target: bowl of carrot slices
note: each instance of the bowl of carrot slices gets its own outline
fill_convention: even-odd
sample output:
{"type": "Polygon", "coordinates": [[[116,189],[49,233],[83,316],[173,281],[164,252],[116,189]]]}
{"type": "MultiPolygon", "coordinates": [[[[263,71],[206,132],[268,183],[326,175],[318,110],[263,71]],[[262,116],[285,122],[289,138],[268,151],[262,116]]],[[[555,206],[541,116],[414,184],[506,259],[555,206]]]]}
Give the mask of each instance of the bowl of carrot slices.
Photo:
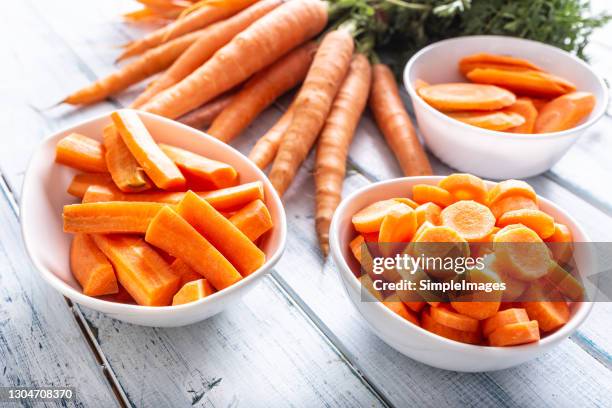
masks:
{"type": "Polygon", "coordinates": [[[157,115],[125,109],[103,115],[59,132],[46,139],[34,153],[25,177],[21,205],[22,235],[30,257],[44,279],[65,296],[78,303],[124,321],[149,326],[181,326],[206,319],[236,302],[268,272],[279,259],[284,249],[286,237],[285,213],[279,197],[265,175],[244,156],[231,147],[197,130],[157,115]]]}
{"type": "Polygon", "coordinates": [[[579,249],[578,242],[590,242],[582,227],[563,209],[538,195],[527,182],[512,179],[494,183],[470,174],[457,173],[447,176],[409,177],[380,182],[362,188],[345,199],[335,212],[330,233],[330,247],[340,277],[349,299],[379,337],[396,350],[416,360],[438,368],[467,372],[489,371],[508,368],[535,358],[553,348],[573,333],[590,313],[593,303],[588,301],[582,278],[594,270],[594,258],[590,252],[579,249]],[[439,258],[451,264],[436,263],[439,258]]]}
{"type": "Polygon", "coordinates": [[[566,152],[584,131],[604,115],[608,99],[608,92],[604,82],[587,64],[576,57],[555,47],[534,41],[504,36],[468,36],[437,42],[421,50],[410,59],[404,71],[404,83],[411,97],[419,128],[429,149],[444,162],[459,170],[492,179],[525,178],[539,174],[551,168],[566,152]]]}

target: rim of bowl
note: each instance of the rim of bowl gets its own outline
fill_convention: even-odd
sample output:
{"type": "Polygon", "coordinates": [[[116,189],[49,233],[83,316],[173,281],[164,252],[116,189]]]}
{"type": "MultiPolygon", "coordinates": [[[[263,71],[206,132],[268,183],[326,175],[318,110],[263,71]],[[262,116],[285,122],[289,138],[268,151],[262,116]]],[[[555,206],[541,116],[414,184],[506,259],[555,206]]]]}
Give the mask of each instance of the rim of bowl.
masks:
{"type": "MultiPolygon", "coordinates": [[[[590,313],[594,302],[580,302],[577,311],[564,326],[536,342],[509,347],[500,347],[466,344],[437,335],[407,321],[383,305],[381,301],[371,302],[375,303],[379,309],[384,311],[388,316],[392,316],[397,322],[401,321],[407,329],[420,331],[430,338],[455,347],[474,350],[478,349],[493,354],[519,352],[528,348],[542,347],[559,341],[567,337],[581,325],[590,313]]],[[[338,230],[341,215],[346,211],[346,207],[358,196],[388,185],[401,184],[411,182],[421,182],[429,185],[432,181],[439,181],[446,176],[422,176],[404,177],[381,181],[364,186],[355,191],[345,198],[335,211],[330,228],[330,247],[339,273],[350,277],[346,281],[355,290],[361,293],[360,284],[342,253],[338,230]]],[[[577,221],[566,211],[551,201],[538,195],[538,200],[545,203],[561,213],[567,218],[572,228],[577,230],[584,237],[586,242],[592,241],[577,221]]],[[[488,186],[496,182],[483,179],[488,186]]],[[[342,282],[346,279],[341,277],[342,282]]]]}
{"type": "MultiPolygon", "coordinates": [[[[279,225],[272,228],[280,228],[279,244],[277,249],[269,259],[257,270],[233,285],[204,298],[186,304],[163,306],[148,306],[115,302],[86,295],[69,285],[40,263],[38,259],[32,255],[29,239],[26,237],[24,221],[28,212],[24,207],[24,200],[19,201],[20,218],[20,230],[28,256],[42,277],[55,289],[67,297],[78,303],[92,307],[102,309],[104,313],[120,313],[133,312],[140,313],[177,312],[193,308],[206,303],[211,303],[222,297],[230,294],[249,284],[275,265],[279,260],[285,250],[287,235],[287,226],[285,210],[280,197],[265,174],[260,169],[238,150],[203,132],[176,121],[154,114],[137,110],[138,114],[175,126],[191,133],[193,137],[200,137],[207,143],[213,144],[237,154],[255,171],[256,176],[272,193],[270,198],[279,211],[279,225]]],[[[110,112],[99,115],[64,128],[41,140],[31,156],[27,168],[22,186],[21,193],[22,198],[26,196],[26,191],[34,185],[32,169],[34,161],[41,152],[43,147],[61,134],[69,132],[88,123],[97,121],[109,117],[110,112]]]]}
{"type": "Polygon", "coordinates": [[[484,135],[491,135],[497,137],[520,139],[539,139],[562,138],[567,136],[571,136],[591,126],[599,120],[605,113],[605,107],[609,99],[608,88],[601,76],[594,72],[592,68],[586,63],[577,57],[557,47],[534,40],[520,38],[508,36],[488,35],[476,35],[472,36],[465,36],[443,40],[431,44],[421,49],[409,59],[403,71],[403,77],[404,87],[408,92],[413,103],[419,103],[438,118],[450,124],[467,129],[480,131],[484,135]],[[419,96],[409,78],[410,73],[422,55],[435,48],[446,46],[450,44],[470,40],[492,41],[501,39],[513,41],[529,43],[542,48],[547,48],[562,58],[570,59],[587,69],[590,74],[596,81],[602,91],[603,97],[603,101],[597,101],[596,107],[601,103],[603,107],[597,112],[594,110],[588,120],[577,126],[563,131],[535,134],[513,133],[492,130],[476,127],[452,118],[444,114],[427,103],[419,96]]]}

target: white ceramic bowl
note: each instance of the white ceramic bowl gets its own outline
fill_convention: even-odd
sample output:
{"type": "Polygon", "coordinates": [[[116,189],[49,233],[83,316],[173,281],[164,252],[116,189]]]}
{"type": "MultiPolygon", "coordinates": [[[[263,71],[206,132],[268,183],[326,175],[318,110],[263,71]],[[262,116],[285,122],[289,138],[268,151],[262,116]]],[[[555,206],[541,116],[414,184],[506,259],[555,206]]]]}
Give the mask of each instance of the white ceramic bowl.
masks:
{"type": "Polygon", "coordinates": [[[260,269],[228,288],[198,301],[178,306],[151,307],[111,302],[84,295],[69,268],[69,248],[72,236],[62,231],[62,205],[78,202],[75,198],[67,194],[66,189],[76,171],[54,162],[56,144],[63,137],[74,131],[100,140],[103,128],[110,122],[110,114],[102,115],[56,133],[45,139],[37,149],[32,157],[25,177],[21,199],[21,216],[22,234],[28,254],[44,279],[54,288],[73,301],[92,309],[103,312],[116,319],[141,325],[167,327],[182,326],[203,320],[218,313],[228,306],[234,304],[260,281],[278,261],[285,247],[286,235],[286,217],[280,198],[266,176],[249,160],[238,151],[214,138],[192,128],[156,115],[141,112],[140,116],[156,141],[171,144],[233,165],[239,173],[241,182],[262,181],[265,189],[265,199],[275,226],[267,235],[262,247],[268,260],[260,269]]]}
{"type": "Polygon", "coordinates": [[[608,91],[602,79],[596,75],[588,65],[576,57],[555,47],[530,40],[499,36],[468,36],[437,42],[421,50],[410,59],[404,70],[404,84],[412,100],[419,128],[429,149],[446,164],[461,171],[492,179],[525,178],[539,174],[551,168],[566,152],[584,131],[604,115],[608,100],[608,91]],[[576,84],[578,90],[594,93],[597,101],[594,109],[588,119],[575,128],[560,132],[541,134],[517,134],[492,131],[475,127],[453,119],[433,108],[417,95],[413,85],[415,80],[419,78],[431,84],[450,82],[468,82],[458,71],[457,64],[461,57],[480,52],[499,53],[528,59],[548,71],[565,78],[576,84]]]}
{"type": "MultiPolygon", "coordinates": [[[[351,220],[353,214],[375,201],[396,197],[410,197],[413,184],[435,184],[444,177],[438,176],[400,178],[376,183],[362,188],[344,199],[336,211],[331,224],[330,239],[331,252],[341,280],[350,300],[379,338],[406,356],[434,367],[450,370],[466,372],[477,372],[503,369],[518,365],[534,358],[550,350],[574,332],[591,311],[592,303],[577,303],[572,305],[570,321],[557,331],[545,337],[540,342],[514,347],[493,347],[470,345],[447,339],[427,331],[403,319],[379,302],[373,301],[362,301],[360,283],[356,278],[347,261],[352,255],[348,244],[355,235],[351,220]]],[[[585,233],[571,216],[560,208],[544,198],[539,197],[540,208],[571,229],[575,241],[586,242],[590,241],[585,233]]],[[[593,268],[593,259],[588,255],[577,259],[579,269],[583,272],[593,268]]]]}

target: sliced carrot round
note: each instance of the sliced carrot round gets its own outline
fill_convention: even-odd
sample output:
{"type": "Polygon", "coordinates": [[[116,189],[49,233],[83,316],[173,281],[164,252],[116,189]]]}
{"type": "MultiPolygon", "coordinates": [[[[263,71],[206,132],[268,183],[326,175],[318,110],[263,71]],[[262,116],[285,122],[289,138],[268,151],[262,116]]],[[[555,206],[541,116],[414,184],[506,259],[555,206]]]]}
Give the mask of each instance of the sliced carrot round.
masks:
{"type": "Polygon", "coordinates": [[[535,202],[537,202],[537,197],[534,189],[526,182],[519,180],[510,179],[498,183],[488,192],[488,201],[491,206],[502,199],[511,196],[520,196],[532,199],[535,202]]]}
{"type": "Polygon", "coordinates": [[[499,200],[490,206],[491,211],[495,217],[497,219],[507,212],[515,210],[524,209],[538,209],[537,205],[532,199],[525,197],[516,195],[518,196],[510,196],[499,200]]]}
{"type": "Polygon", "coordinates": [[[483,239],[490,234],[495,226],[495,218],[488,207],[475,201],[467,201],[459,201],[445,208],[441,213],[441,221],[443,225],[453,229],[463,238],[468,241],[478,241],[483,239]]]}
{"type": "Polygon", "coordinates": [[[420,205],[411,199],[404,197],[396,197],[398,198],[394,198],[394,200],[407,205],[412,208],[415,209],[420,205]]]}
{"type": "Polygon", "coordinates": [[[499,86],[516,93],[538,96],[557,96],[575,91],[576,89],[575,85],[568,81],[552,74],[539,71],[519,71],[490,68],[476,68],[467,73],[467,79],[478,84],[485,84],[499,86]]]}
{"type": "Polygon", "coordinates": [[[437,186],[430,185],[424,184],[418,184],[413,186],[412,192],[413,194],[413,200],[419,204],[423,204],[427,202],[433,202],[441,207],[445,207],[453,203],[453,198],[451,194],[446,190],[437,186]]]}
{"type": "Polygon", "coordinates": [[[546,275],[551,267],[551,261],[548,249],[539,236],[532,230],[522,225],[511,225],[505,227],[496,234],[494,241],[496,258],[499,265],[513,277],[527,282],[536,280],[546,275]]]}
{"type": "MultiPolygon", "coordinates": [[[[410,248],[415,257],[422,257],[428,259],[438,259],[468,257],[470,253],[470,249],[467,241],[451,228],[444,226],[432,226],[424,229],[422,232],[418,231],[417,232],[410,248]]],[[[429,261],[435,265],[426,270],[431,275],[438,278],[447,278],[455,275],[454,269],[445,269],[443,265],[437,265],[435,262],[429,261]]]]}
{"type": "Polygon", "coordinates": [[[475,111],[467,111],[463,112],[452,112],[448,113],[449,117],[470,125],[490,130],[499,131],[505,131],[521,125],[525,122],[525,118],[519,114],[514,112],[494,111],[489,112],[475,111]]]}
{"type": "Polygon", "coordinates": [[[412,323],[421,326],[417,318],[405,304],[398,299],[400,298],[396,295],[393,295],[386,298],[382,303],[388,308],[392,311],[406,320],[412,323]]]}
{"type": "Polygon", "coordinates": [[[422,204],[415,209],[417,224],[420,227],[423,223],[427,221],[434,225],[440,225],[441,221],[440,216],[442,209],[436,204],[432,202],[429,202],[422,204]]]}
{"type": "Polygon", "coordinates": [[[516,98],[513,93],[497,86],[465,83],[447,83],[420,87],[417,92],[426,102],[435,108],[444,111],[483,110],[493,110],[502,108],[510,105],[514,103],[516,98]]]}
{"type": "Polygon", "coordinates": [[[457,330],[469,332],[476,332],[479,328],[479,321],[471,317],[463,315],[451,310],[449,306],[441,306],[439,307],[431,308],[430,311],[431,316],[437,323],[457,330]]]}
{"type": "Polygon", "coordinates": [[[456,201],[463,200],[472,200],[486,205],[487,199],[487,187],[483,180],[476,176],[464,173],[455,173],[446,177],[439,182],[438,186],[450,192],[453,197],[456,201]]]}
{"type": "Polygon", "coordinates": [[[503,227],[514,224],[522,224],[536,232],[542,239],[548,238],[555,233],[555,225],[553,217],[540,210],[534,209],[519,209],[504,213],[498,220],[496,224],[500,227],[503,227]]]}
{"type": "Polygon", "coordinates": [[[417,228],[417,223],[415,210],[404,204],[400,204],[390,209],[385,216],[380,226],[378,241],[382,243],[392,243],[409,242],[417,228]]]}
{"type": "Polygon", "coordinates": [[[532,321],[528,322],[522,322],[504,325],[491,333],[489,337],[489,344],[496,347],[511,346],[530,343],[538,341],[540,337],[537,321],[532,321]]]}
{"type": "Polygon", "coordinates": [[[541,71],[540,67],[525,59],[510,56],[486,53],[477,53],[462,58],[459,62],[459,69],[464,75],[476,68],[489,67],[494,67],[502,69],[517,70],[530,70],[541,71]]]}
{"type": "Polygon", "coordinates": [[[509,132],[514,133],[529,134],[534,133],[534,128],[536,120],[538,116],[538,112],[530,98],[523,97],[517,98],[516,102],[512,105],[504,109],[505,112],[512,112],[521,115],[525,119],[524,123],[512,128],[506,130],[509,132]]]}
{"type": "Polygon", "coordinates": [[[498,312],[493,316],[484,320],[482,326],[483,334],[486,338],[494,331],[500,327],[510,324],[516,323],[525,322],[529,321],[529,318],[524,308],[510,308],[498,312]]]}
{"type": "Polygon", "coordinates": [[[355,229],[360,232],[375,232],[379,231],[382,222],[386,214],[393,208],[402,204],[393,199],[378,201],[366,207],[353,215],[352,220],[355,229]]]}
{"type": "Polygon", "coordinates": [[[544,105],[539,113],[534,125],[534,132],[538,133],[557,132],[572,128],[579,124],[585,118],[590,114],[594,107],[596,101],[594,95],[588,92],[574,92],[559,97],[544,105]]]}
{"type": "Polygon", "coordinates": [[[523,305],[530,319],[537,320],[540,329],[544,332],[549,332],[557,329],[569,321],[570,311],[565,301],[556,302],[544,301],[539,302],[524,302],[523,305]]]}
{"type": "Polygon", "coordinates": [[[435,321],[431,316],[430,311],[424,311],[421,316],[421,324],[424,329],[443,337],[460,342],[470,344],[478,344],[482,341],[480,333],[478,331],[474,332],[462,331],[445,326],[435,321]]]}

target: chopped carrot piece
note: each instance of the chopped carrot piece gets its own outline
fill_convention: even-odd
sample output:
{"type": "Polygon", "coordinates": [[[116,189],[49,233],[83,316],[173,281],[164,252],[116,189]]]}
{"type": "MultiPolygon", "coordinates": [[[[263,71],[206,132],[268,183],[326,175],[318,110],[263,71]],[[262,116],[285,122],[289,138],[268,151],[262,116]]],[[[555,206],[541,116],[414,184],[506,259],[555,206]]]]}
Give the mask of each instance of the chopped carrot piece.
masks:
{"type": "Polygon", "coordinates": [[[123,194],[117,188],[113,186],[91,185],[87,189],[82,199],[82,203],[94,203],[98,202],[121,201],[128,201],[126,200],[120,200],[123,194]]]}
{"type": "Polygon", "coordinates": [[[229,220],[253,242],[273,227],[273,222],[267,207],[261,200],[257,199],[248,204],[230,217],[229,220]]]}
{"type": "Polygon", "coordinates": [[[185,283],[173,297],[172,306],[190,303],[206,297],[212,294],[215,290],[206,279],[200,279],[185,283]]]}
{"type": "Polygon", "coordinates": [[[494,204],[490,205],[491,212],[492,212],[496,219],[498,219],[507,212],[522,209],[532,209],[537,210],[538,208],[537,204],[533,200],[533,199],[518,195],[513,195],[497,200],[494,204]]]}
{"type": "Polygon", "coordinates": [[[483,180],[476,176],[470,174],[460,173],[455,173],[446,177],[439,182],[438,186],[451,193],[455,201],[466,200],[472,200],[482,204],[487,204],[487,188],[483,180]]]}
{"type": "Polygon", "coordinates": [[[363,274],[359,279],[360,282],[363,287],[379,301],[380,301],[384,300],[380,292],[374,288],[374,284],[372,278],[367,274],[363,274]]]}
{"type": "Polygon", "coordinates": [[[403,304],[396,293],[384,299],[382,304],[398,315],[408,321],[412,323],[420,326],[419,322],[417,318],[404,303],[403,304]]]}
{"type": "Polygon", "coordinates": [[[77,133],[72,133],[60,140],[57,144],[55,162],[84,171],[89,172],[94,172],[105,173],[108,171],[104,157],[104,147],[99,141],[77,133]]]}
{"type": "Polygon", "coordinates": [[[569,299],[575,302],[579,302],[584,300],[584,286],[578,281],[579,280],[555,262],[546,276],[547,281],[554,285],[556,289],[569,299]]]}
{"type": "Polygon", "coordinates": [[[449,117],[470,125],[490,130],[499,131],[505,131],[523,125],[526,121],[524,117],[517,113],[506,111],[464,111],[462,112],[452,112],[446,113],[449,117]]]}
{"type": "Polygon", "coordinates": [[[147,190],[152,187],[152,183],[142,168],[138,163],[129,150],[112,123],[104,128],[103,133],[103,141],[106,153],[105,158],[106,164],[115,184],[121,191],[128,192],[137,192],[147,190]]]}
{"type": "Polygon", "coordinates": [[[573,247],[573,240],[571,232],[567,226],[559,223],[555,223],[555,230],[553,234],[544,240],[545,241],[552,253],[553,259],[559,263],[563,263],[568,262],[572,255],[573,247]]]}
{"type": "Polygon", "coordinates": [[[82,198],[89,186],[95,185],[98,186],[113,186],[113,181],[109,173],[82,173],[74,176],[67,190],[68,194],[77,197],[82,198]]]}
{"type": "Polygon", "coordinates": [[[550,99],[540,98],[530,97],[530,99],[532,102],[538,113],[539,113],[544,106],[549,102],[552,100],[550,99]]]}
{"type": "Polygon", "coordinates": [[[515,323],[528,322],[529,318],[524,308],[510,308],[498,312],[493,316],[484,320],[482,327],[484,336],[487,337],[494,331],[501,327],[506,325],[515,323]]]}
{"type": "Polygon", "coordinates": [[[387,212],[381,224],[379,234],[379,242],[390,243],[409,242],[417,228],[416,217],[415,211],[410,207],[401,203],[400,205],[394,207],[387,212]]]}
{"type": "Polygon", "coordinates": [[[169,207],[164,207],[151,221],[145,235],[145,240],[153,245],[182,260],[203,276],[218,290],[228,287],[242,279],[241,275],[235,268],[215,247],[184,219],[169,207]]]}
{"type": "Polygon", "coordinates": [[[432,307],[440,307],[438,306],[442,303],[440,302],[425,302],[427,303],[432,307]]]}
{"type": "Polygon", "coordinates": [[[576,89],[575,85],[568,81],[552,74],[538,71],[517,71],[503,70],[487,68],[483,69],[478,68],[469,72],[466,76],[470,81],[480,84],[496,85],[517,93],[543,97],[557,96],[575,91],[576,89]]]}
{"type": "Polygon", "coordinates": [[[576,126],[592,112],[596,101],[594,95],[588,92],[573,92],[554,99],[542,107],[534,126],[534,132],[538,133],[557,132],[572,128],[576,126]]]}
{"type": "Polygon", "coordinates": [[[164,205],[160,203],[130,202],[124,202],[115,201],[111,202],[105,202],[65,205],[63,211],[64,232],[79,233],[144,233],[150,221],[164,205]]]}
{"type": "Polygon", "coordinates": [[[522,225],[510,225],[505,227],[496,234],[494,241],[496,258],[499,265],[513,277],[527,282],[536,280],[544,276],[548,273],[551,266],[551,261],[548,249],[539,236],[532,230],[522,225]]]}
{"type": "Polygon", "coordinates": [[[441,215],[441,224],[455,230],[463,238],[468,241],[480,241],[486,238],[492,231],[495,226],[495,218],[488,207],[475,201],[458,201],[442,210],[441,215]]]}
{"type": "Polygon", "coordinates": [[[232,187],[229,187],[198,194],[216,209],[220,211],[226,211],[238,209],[255,200],[264,200],[264,194],[263,183],[260,181],[255,181],[232,187]]]}
{"type": "Polygon", "coordinates": [[[489,344],[494,347],[511,346],[530,343],[538,341],[540,337],[537,321],[532,321],[528,322],[523,322],[508,324],[497,329],[489,335],[489,344]]]}
{"type": "Polygon", "coordinates": [[[131,110],[120,110],[112,113],[111,117],[121,137],[136,160],[141,166],[157,187],[168,190],[177,190],[183,188],[186,182],[185,178],[171,159],[159,148],[136,112],[131,110]]]}
{"type": "Polygon", "coordinates": [[[247,276],[260,268],[266,261],[265,253],[260,249],[230,221],[217,211],[206,201],[189,190],[178,205],[177,212],[228,259],[243,276],[247,276]]]}
{"type": "Polygon", "coordinates": [[[520,196],[528,198],[537,203],[537,197],[534,189],[526,182],[519,180],[510,179],[498,183],[488,192],[488,202],[491,206],[504,198],[512,196],[520,196]]]}
{"type": "Polygon", "coordinates": [[[501,69],[520,69],[541,71],[542,69],[528,60],[510,56],[486,53],[478,53],[469,55],[460,59],[459,64],[459,69],[461,73],[465,75],[473,69],[477,68],[493,66],[498,67],[501,69]]]}
{"type": "Polygon", "coordinates": [[[120,303],[129,304],[137,304],[136,302],[126,289],[118,282],[118,292],[114,294],[106,295],[98,297],[103,300],[120,303]]]}
{"type": "Polygon", "coordinates": [[[496,86],[490,85],[463,83],[446,83],[420,87],[416,92],[429,104],[435,108],[442,111],[488,110],[500,109],[511,105],[515,102],[516,98],[514,94],[507,90],[496,86]]]}
{"type": "Polygon", "coordinates": [[[73,274],[81,286],[85,295],[92,296],[99,296],[103,295],[114,294],[118,292],[118,286],[117,281],[113,267],[106,257],[100,250],[89,235],[85,234],[76,234],[72,241],[70,251],[70,265],[73,274]]]}
{"type": "Polygon", "coordinates": [[[512,105],[504,109],[505,112],[512,112],[521,115],[525,119],[524,123],[512,128],[506,130],[509,132],[514,133],[529,134],[534,133],[534,127],[538,115],[538,111],[529,97],[522,97],[517,99],[516,102],[512,105]]]}
{"type": "Polygon", "coordinates": [[[179,288],[180,278],[173,273],[168,265],[156,251],[140,238],[126,235],[102,235],[96,234],[92,236],[95,243],[111,262],[115,269],[119,282],[139,305],[154,306],[165,306],[170,305],[173,296],[179,288]]]}
{"type": "Polygon", "coordinates": [[[409,198],[402,197],[398,197],[393,199],[394,200],[399,202],[405,204],[413,209],[415,209],[420,205],[409,198]]]}
{"type": "Polygon", "coordinates": [[[437,322],[431,317],[431,310],[427,310],[421,313],[421,324],[424,329],[443,337],[464,343],[471,344],[480,344],[482,341],[481,335],[478,331],[474,332],[462,331],[445,326],[437,322]]]}
{"type": "MultiPolygon", "coordinates": [[[[403,303],[411,310],[416,313],[418,313],[424,308],[427,303],[428,302],[420,301],[404,301],[403,303]]],[[[439,303],[437,302],[431,302],[434,303],[439,303]]]]}
{"type": "Polygon", "coordinates": [[[197,280],[202,278],[202,275],[201,275],[190,267],[189,265],[180,259],[176,258],[170,265],[171,271],[181,278],[181,286],[184,286],[186,283],[197,280]]]}
{"type": "Polygon", "coordinates": [[[504,227],[508,225],[517,224],[521,224],[533,230],[543,239],[547,238],[553,235],[555,231],[555,225],[553,217],[540,210],[534,209],[519,209],[504,213],[497,221],[497,225],[500,227],[504,227]]]}
{"type": "Polygon", "coordinates": [[[424,224],[423,223],[427,221],[434,225],[440,225],[441,223],[440,215],[442,210],[438,205],[432,202],[428,202],[423,204],[422,204],[415,209],[416,218],[418,227],[424,224]]]}
{"type": "Polygon", "coordinates": [[[159,146],[164,153],[176,164],[186,178],[188,184],[191,188],[206,189],[214,189],[230,187],[238,184],[238,175],[235,169],[229,164],[207,158],[202,156],[180,148],[160,143],[159,146]]]}
{"type": "Polygon", "coordinates": [[[432,202],[436,204],[441,207],[446,207],[454,202],[452,195],[446,190],[437,186],[422,184],[418,184],[413,186],[412,190],[413,196],[413,200],[419,204],[423,204],[427,202],[432,202]]]}
{"type": "Polygon", "coordinates": [[[461,301],[457,302],[453,301],[451,304],[453,308],[459,313],[463,315],[471,317],[478,320],[483,320],[488,318],[494,315],[499,309],[501,302],[491,302],[469,301],[461,301]]]}
{"type": "Polygon", "coordinates": [[[361,254],[363,245],[365,244],[365,240],[363,236],[361,235],[357,235],[349,244],[350,248],[356,260],[361,263],[362,258],[361,254]]]}
{"type": "MultiPolygon", "coordinates": [[[[456,257],[468,257],[470,249],[466,240],[453,229],[445,226],[427,226],[425,222],[420,228],[426,227],[423,231],[415,233],[415,237],[410,247],[410,251],[413,256],[418,257],[437,259],[442,259],[456,257]]],[[[445,279],[449,277],[456,276],[454,269],[444,268],[444,263],[436,266],[434,261],[432,268],[427,269],[427,273],[437,278],[445,279]]]]}
{"type": "Polygon", "coordinates": [[[549,332],[557,329],[567,323],[570,317],[570,311],[565,301],[552,302],[550,301],[534,301],[532,302],[523,302],[522,305],[525,309],[530,319],[537,320],[539,327],[542,332],[549,332]]]}
{"type": "Polygon", "coordinates": [[[381,223],[390,210],[403,204],[393,199],[378,201],[366,207],[353,215],[352,222],[356,230],[360,232],[372,233],[380,230],[381,223]]]}
{"type": "Polygon", "coordinates": [[[474,318],[457,313],[451,309],[448,305],[431,308],[429,312],[433,320],[442,325],[448,327],[458,330],[468,332],[477,332],[479,328],[479,320],[474,318]]]}

